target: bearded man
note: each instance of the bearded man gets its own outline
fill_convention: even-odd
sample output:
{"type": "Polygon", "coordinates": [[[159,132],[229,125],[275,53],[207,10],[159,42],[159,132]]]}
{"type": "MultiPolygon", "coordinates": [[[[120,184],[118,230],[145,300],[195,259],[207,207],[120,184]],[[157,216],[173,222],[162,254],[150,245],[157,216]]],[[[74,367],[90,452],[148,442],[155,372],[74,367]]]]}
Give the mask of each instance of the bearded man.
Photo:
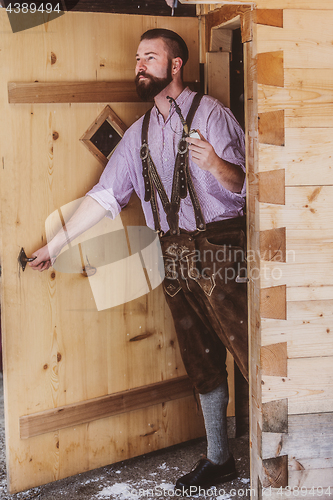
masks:
{"type": "Polygon", "coordinates": [[[244,275],[245,221],[243,210],[245,199],[245,179],[244,134],[231,112],[215,99],[192,92],[183,83],[183,68],[188,58],[188,50],[184,40],[177,34],[167,29],[152,29],[142,35],[136,57],[136,85],[139,96],[144,100],[154,100],[154,107],[128,129],[108,163],[97,185],[91,190],[66,226],[67,234],[61,231],[44,247],[35,252],[31,267],[40,271],[48,269],[64,245],[95,224],[107,214],[114,218],[128,202],[134,190],[141,201],[147,225],[159,233],[166,264],[164,286],[165,295],[173,316],[182,358],[187,372],[200,396],[207,436],[207,454],[190,473],[178,479],[176,486],[184,493],[195,494],[195,489],[231,480],[236,477],[235,463],[228,446],[226,412],[228,401],[227,373],[225,365],[226,347],[231,351],[244,376],[247,377],[247,316],[246,279],[244,275]]]}

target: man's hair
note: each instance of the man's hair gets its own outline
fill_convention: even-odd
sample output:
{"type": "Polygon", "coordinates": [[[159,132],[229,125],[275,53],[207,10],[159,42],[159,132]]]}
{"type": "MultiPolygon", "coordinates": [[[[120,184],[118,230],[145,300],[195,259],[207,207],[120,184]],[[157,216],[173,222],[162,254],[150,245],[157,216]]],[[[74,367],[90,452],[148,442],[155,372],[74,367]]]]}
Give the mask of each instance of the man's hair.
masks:
{"type": "Polygon", "coordinates": [[[188,48],[185,42],[176,32],[167,29],[157,28],[146,31],[141,37],[141,41],[144,40],[158,39],[159,38],[163,39],[166,44],[168,48],[169,54],[172,59],[178,57],[182,58],[183,64],[182,68],[186,63],[188,59],[189,55],[188,48]]]}

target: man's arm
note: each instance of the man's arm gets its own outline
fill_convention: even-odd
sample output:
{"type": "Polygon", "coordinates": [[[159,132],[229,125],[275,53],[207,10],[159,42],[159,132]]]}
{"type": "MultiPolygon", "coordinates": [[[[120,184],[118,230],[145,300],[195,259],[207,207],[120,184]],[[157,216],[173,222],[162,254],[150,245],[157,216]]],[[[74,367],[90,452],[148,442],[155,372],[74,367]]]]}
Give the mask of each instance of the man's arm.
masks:
{"type": "Polygon", "coordinates": [[[242,189],[245,177],[245,174],[240,166],[228,162],[220,158],[215,152],[213,147],[202,135],[200,131],[196,131],[200,134],[200,139],[193,138],[189,137],[186,139],[189,144],[189,149],[191,153],[192,160],[202,169],[211,172],[222,186],[235,193],[240,193],[242,189]]]}
{"type": "Polygon", "coordinates": [[[36,257],[36,259],[28,264],[32,269],[42,271],[47,270],[51,265],[64,246],[81,234],[99,222],[106,214],[107,210],[100,205],[97,201],[90,196],[86,196],[66,225],[66,227],[61,229],[49,243],[32,254],[32,257],[36,257]]]}

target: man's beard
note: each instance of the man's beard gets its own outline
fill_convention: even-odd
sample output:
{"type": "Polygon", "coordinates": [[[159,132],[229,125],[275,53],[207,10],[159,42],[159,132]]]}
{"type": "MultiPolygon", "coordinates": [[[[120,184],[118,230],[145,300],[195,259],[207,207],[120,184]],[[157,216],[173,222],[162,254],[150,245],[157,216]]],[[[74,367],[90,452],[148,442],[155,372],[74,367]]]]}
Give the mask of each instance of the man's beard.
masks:
{"type": "Polygon", "coordinates": [[[146,101],[152,101],[154,98],[156,96],[170,84],[172,80],[172,71],[171,73],[172,61],[169,59],[167,71],[167,76],[163,78],[158,78],[148,74],[144,72],[139,72],[136,76],[135,80],[136,88],[137,93],[141,100],[146,101]],[[145,76],[146,80],[139,80],[140,76],[145,76]]]}

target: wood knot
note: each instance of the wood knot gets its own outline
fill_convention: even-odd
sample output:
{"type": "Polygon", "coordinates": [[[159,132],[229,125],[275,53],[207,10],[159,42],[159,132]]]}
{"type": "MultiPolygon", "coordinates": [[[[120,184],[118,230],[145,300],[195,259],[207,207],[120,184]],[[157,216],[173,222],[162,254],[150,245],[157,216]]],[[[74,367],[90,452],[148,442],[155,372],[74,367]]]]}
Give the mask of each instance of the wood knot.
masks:
{"type": "Polygon", "coordinates": [[[55,131],[54,131],[52,135],[53,139],[53,140],[57,140],[59,137],[59,133],[55,131]]]}
{"type": "Polygon", "coordinates": [[[48,364],[45,364],[43,367],[44,370],[47,370],[48,368],[48,364]]]}
{"type": "Polygon", "coordinates": [[[154,430],[153,430],[142,435],[140,435],[140,437],[144,437],[151,436],[158,432],[160,430],[158,429],[154,430]]]}
{"type": "Polygon", "coordinates": [[[148,332],[141,334],[131,338],[129,341],[132,342],[139,341],[147,338],[153,335],[153,333],[151,332],[148,332]]]}
{"type": "Polygon", "coordinates": [[[55,279],[56,275],[55,271],[54,273],[53,271],[51,274],[51,279],[55,279]]]}
{"type": "Polygon", "coordinates": [[[56,63],[57,59],[56,54],[53,52],[51,52],[51,65],[54,65],[56,63]]]}
{"type": "Polygon", "coordinates": [[[58,351],[57,356],[57,362],[60,362],[62,358],[61,352],[60,354],[58,351]]]}

